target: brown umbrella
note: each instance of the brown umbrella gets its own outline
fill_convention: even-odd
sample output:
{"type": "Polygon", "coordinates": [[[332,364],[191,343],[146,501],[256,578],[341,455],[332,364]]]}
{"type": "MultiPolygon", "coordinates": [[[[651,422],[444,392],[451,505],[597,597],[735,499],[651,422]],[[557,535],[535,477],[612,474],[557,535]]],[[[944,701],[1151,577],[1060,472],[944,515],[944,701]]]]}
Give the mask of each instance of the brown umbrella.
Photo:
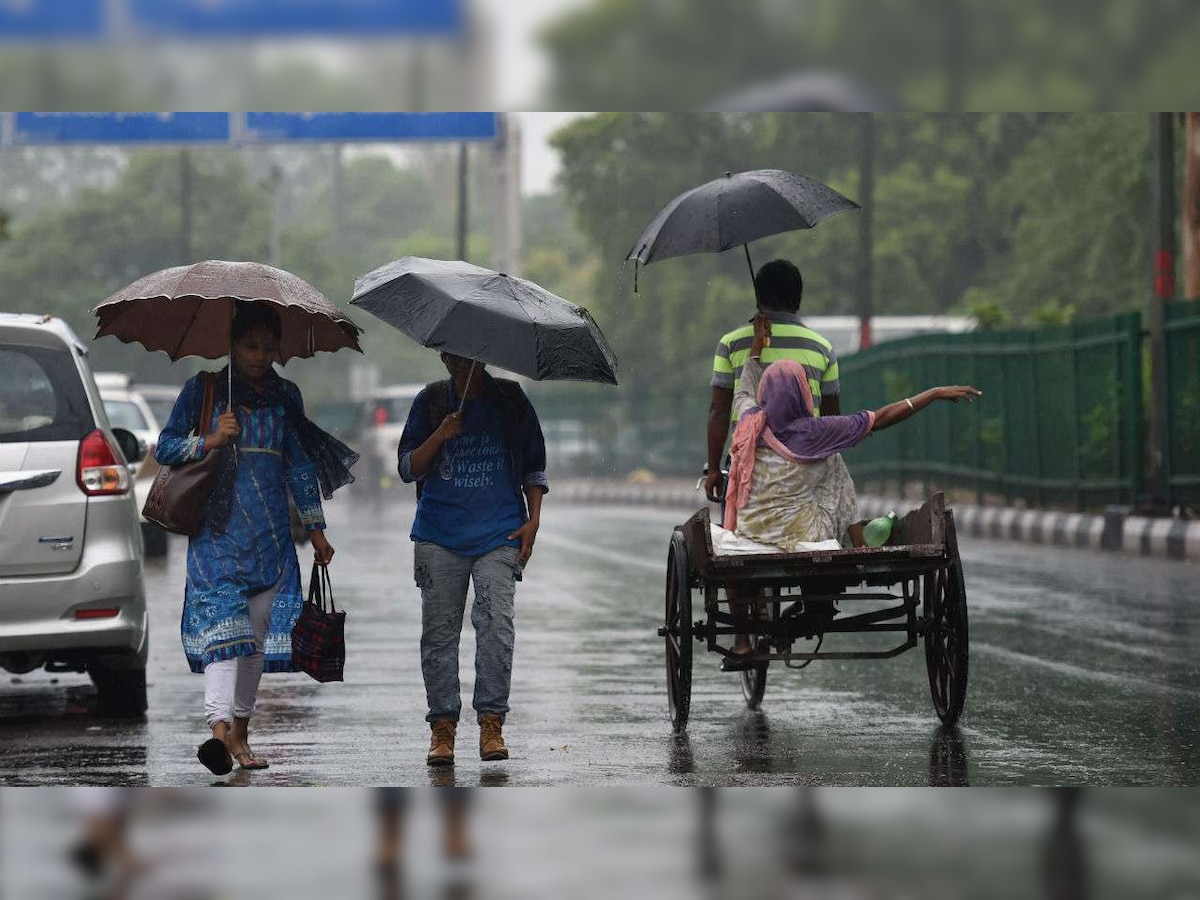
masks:
{"type": "Polygon", "coordinates": [[[313,356],[317,352],[350,348],[361,352],[357,337],[362,331],[341,309],[306,281],[284,270],[260,263],[210,260],[189,265],[168,268],[143,277],[110,296],[93,310],[98,320],[96,337],[113,336],[127,343],[140,342],[149,350],[166,352],[173,361],[193,355],[213,359],[230,355],[230,324],[238,300],[274,303],[281,318],[280,362],[313,356]]]}

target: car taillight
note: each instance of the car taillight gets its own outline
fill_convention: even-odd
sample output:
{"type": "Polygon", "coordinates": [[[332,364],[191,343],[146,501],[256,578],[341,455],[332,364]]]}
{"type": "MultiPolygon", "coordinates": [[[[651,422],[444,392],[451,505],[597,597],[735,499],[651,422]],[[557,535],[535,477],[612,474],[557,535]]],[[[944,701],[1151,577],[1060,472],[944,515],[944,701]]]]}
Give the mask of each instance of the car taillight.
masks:
{"type": "Polygon", "coordinates": [[[386,407],[380,406],[374,410],[374,424],[377,426],[383,425],[388,423],[388,412],[386,407]]]}
{"type": "Polygon", "coordinates": [[[117,495],[127,493],[130,487],[130,477],[128,469],[121,459],[119,454],[101,430],[95,430],[81,440],[79,450],[77,472],[77,483],[84,493],[90,496],[117,495]]]}

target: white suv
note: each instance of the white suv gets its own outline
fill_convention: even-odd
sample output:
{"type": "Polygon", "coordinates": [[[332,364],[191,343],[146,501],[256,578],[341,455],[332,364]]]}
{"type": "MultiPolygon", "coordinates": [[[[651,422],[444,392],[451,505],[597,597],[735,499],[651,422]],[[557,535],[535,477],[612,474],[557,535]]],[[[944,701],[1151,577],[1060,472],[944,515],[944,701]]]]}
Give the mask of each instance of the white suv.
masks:
{"type": "Polygon", "coordinates": [[[127,460],[137,463],[140,454],[138,438],[124,429],[111,429],[86,359],[87,349],[66,324],[52,317],[0,313],[0,667],[19,674],[44,666],[50,671],[87,671],[96,685],[101,708],[115,715],[142,715],[146,708],[147,613],[142,568],[143,544],[127,460]]]}

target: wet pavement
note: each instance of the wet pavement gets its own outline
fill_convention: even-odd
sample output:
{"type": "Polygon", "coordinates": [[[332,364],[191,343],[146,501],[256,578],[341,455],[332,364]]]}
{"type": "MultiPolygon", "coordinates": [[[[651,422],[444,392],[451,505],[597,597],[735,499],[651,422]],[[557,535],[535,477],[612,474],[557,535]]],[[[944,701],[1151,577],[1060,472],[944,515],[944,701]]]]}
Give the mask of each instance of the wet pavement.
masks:
{"type": "MultiPolygon", "coordinates": [[[[469,713],[473,640],[467,623],[462,647],[464,714],[455,769],[432,773],[423,765],[428,735],[419,665],[419,595],[412,581],[411,504],[403,494],[375,506],[348,497],[329,504],[330,539],[339,552],[331,570],[337,600],[348,610],[346,683],[319,685],[302,675],[265,676],[252,738],[272,768],[218,780],[259,785],[624,785],[1200,784],[1200,608],[1196,602],[1197,569],[1185,564],[1007,543],[962,542],[971,626],[970,684],[960,730],[938,729],[919,648],[889,661],[820,661],[800,672],[772,665],[762,710],[746,711],[736,676],[718,672],[716,660],[697,646],[690,725],[684,737],[673,736],[667,714],[660,620],[667,540],[688,510],[555,505],[549,495],[534,559],[517,593],[517,651],[507,736],[513,758],[503,763],[480,763],[474,750],[478,732],[469,713]]],[[[0,782],[7,784],[115,784],[202,785],[215,781],[193,758],[202,733],[202,679],[187,672],[178,639],[185,542],[173,538],[168,558],[146,564],[151,614],[150,710],[144,722],[124,722],[98,717],[86,675],[0,674],[0,782]]],[[[303,568],[312,551],[300,548],[303,568]]]]}

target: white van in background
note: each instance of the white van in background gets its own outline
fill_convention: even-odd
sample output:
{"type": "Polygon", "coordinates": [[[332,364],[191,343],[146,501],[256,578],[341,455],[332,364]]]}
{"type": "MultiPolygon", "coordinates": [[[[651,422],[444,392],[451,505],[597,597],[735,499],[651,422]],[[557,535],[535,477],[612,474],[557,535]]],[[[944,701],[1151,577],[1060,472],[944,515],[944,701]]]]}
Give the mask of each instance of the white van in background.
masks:
{"type": "MultiPolygon", "coordinates": [[[[970,316],[924,315],[871,316],[870,323],[871,340],[875,344],[926,333],[962,333],[975,330],[976,320],[970,316]]],[[[859,316],[806,316],[801,311],[801,318],[805,325],[818,332],[832,343],[839,358],[858,351],[861,347],[861,329],[859,316]]]]}

